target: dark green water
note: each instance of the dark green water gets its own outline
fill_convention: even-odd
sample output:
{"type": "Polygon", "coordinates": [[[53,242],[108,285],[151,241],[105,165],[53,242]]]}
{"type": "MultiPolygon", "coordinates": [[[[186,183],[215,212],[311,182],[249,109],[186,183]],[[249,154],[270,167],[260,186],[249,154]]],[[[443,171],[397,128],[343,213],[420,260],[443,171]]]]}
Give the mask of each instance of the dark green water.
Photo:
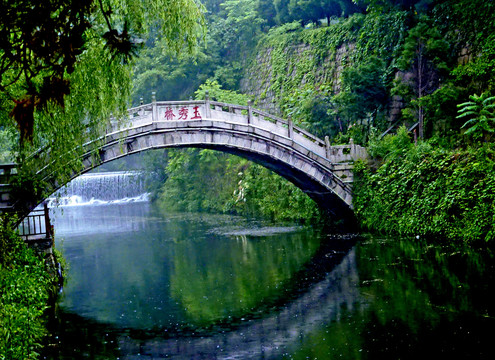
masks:
{"type": "Polygon", "coordinates": [[[493,359],[495,352],[492,341],[495,330],[493,291],[495,274],[492,258],[467,251],[460,252],[414,240],[382,239],[367,237],[356,242],[337,238],[299,227],[276,226],[237,217],[200,214],[155,215],[147,202],[114,205],[67,207],[55,217],[57,245],[69,263],[67,283],[60,296],[56,317],[50,324],[52,332],[44,357],[51,359],[355,359],[400,359],[437,358],[493,359]]]}

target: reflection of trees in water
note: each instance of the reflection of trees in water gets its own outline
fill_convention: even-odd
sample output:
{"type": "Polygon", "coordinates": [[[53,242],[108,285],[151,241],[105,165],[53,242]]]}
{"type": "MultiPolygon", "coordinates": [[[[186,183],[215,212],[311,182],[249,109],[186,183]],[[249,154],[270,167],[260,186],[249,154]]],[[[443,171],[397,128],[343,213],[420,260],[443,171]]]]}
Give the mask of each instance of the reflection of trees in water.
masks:
{"type": "Polygon", "coordinates": [[[53,347],[49,349],[53,359],[57,358],[78,358],[83,353],[93,359],[134,359],[138,357],[144,359],[193,359],[218,359],[237,358],[242,359],[279,358],[282,354],[295,351],[308,336],[320,328],[324,324],[330,323],[340,318],[346,313],[360,308],[361,301],[359,292],[354,249],[346,254],[348,246],[342,251],[323,250],[316,255],[319,259],[307,269],[307,275],[314,279],[320,271],[321,281],[310,280],[299,296],[291,301],[287,301],[275,311],[243,320],[239,319],[236,324],[227,325],[210,333],[202,332],[198,335],[193,332],[186,333],[176,332],[171,334],[162,330],[153,331],[126,329],[116,329],[109,325],[88,320],[74,314],[62,314],[64,325],[58,322],[54,326],[60,326],[60,339],[51,338],[52,344],[60,342],[64,344],[61,348],[53,347]]]}
{"type": "MultiPolygon", "coordinates": [[[[358,286],[359,282],[355,261],[355,251],[351,250],[333,270],[329,270],[323,280],[312,284],[301,296],[288,303],[272,314],[239,321],[237,325],[223,331],[219,331],[212,335],[174,337],[170,339],[158,337],[148,340],[138,341],[127,338],[121,337],[121,345],[125,347],[126,352],[120,359],[132,359],[139,353],[141,358],[148,358],[159,359],[163,358],[234,359],[262,359],[279,358],[284,354],[293,352],[301,346],[307,336],[321,328],[325,324],[331,323],[339,319],[346,313],[358,310],[363,306],[358,286]]],[[[336,257],[335,262],[339,262],[344,254],[327,253],[328,263],[332,263],[331,257],[336,257]]]]}
{"type": "Polygon", "coordinates": [[[314,235],[301,232],[282,236],[273,236],[261,238],[249,237],[242,235],[231,237],[231,241],[212,238],[202,242],[183,242],[176,247],[171,272],[171,295],[186,308],[186,315],[190,322],[196,325],[206,325],[232,318],[237,318],[251,312],[264,303],[271,303],[275,299],[284,295],[284,288],[291,279],[314,255],[320,244],[320,240],[314,235]]]}
{"type": "Polygon", "coordinates": [[[488,261],[470,248],[457,248],[448,244],[438,244],[422,239],[372,239],[357,246],[357,266],[360,275],[361,292],[367,303],[362,312],[348,312],[345,320],[328,324],[308,338],[305,345],[292,356],[296,359],[315,358],[351,358],[356,359],[377,358],[406,358],[410,359],[431,358],[493,358],[495,350],[492,345],[493,318],[487,314],[493,314],[493,300],[487,296],[494,284],[493,257],[489,256],[488,261]]]}
{"type": "MultiPolygon", "coordinates": [[[[96,350],[89,352],[93,358],[109,358],[116,353],[122,359],[149,358],[242,359],[279,358],[288,353],[294,359],[317,358],[443,358],[461,354],[466,358],[493,358],[492,334],[494,304],[488,295],[495,282],[493,257],[486,259],[470,249],[454,249],[421,241],[372,239],[360,243],[348,252],[349,245],[338,247],[332,241],[316,242],[294,234],[285,240],[270,237],[263,239],[240,235],[225,241],[204,238],[199,241],[178,241],[167,254],[174,261],[163,263],[163,254],[150,247],[149,254],[161,258],[162,271],[173,275],[177,292],[181,285],[184,292],[175,294],[178,305],[172,300],[170,306],[180,306],[197,292],[191,303],[192,309],[204,316],[219,322],[207,330],[193,326],[160,329],[153,331],[140,330],[104,329],[110,334],[87,338],[87,342],[118,341],[118,345],[108,343],[91,345],[96,350]],[[226,321],[215,316],[224,314],[217,304],[225,293],[235,300],[258,301],[254,311],[249,307],[242,316],[226,321]],[[275,283],[282,281],[281,299],[261,299],[269,291],[257,296],[240,291],[266,287],[269,280],[254,285],[260,272],[275,283]],[[193,306],[210,305],[212,300],[213,305],[202,314],[193,306]],[[222,266],[217,260],[229,253],[230,257],[222,266]],[[257,258],[267,259],[266,264],[253,266],[257,258]],[[216,265],[221,268],[224,277],[213,271],[216,265]],[[304,259],[313,250],[314,254],[308,264],[304,259]],[[291,271],[290,280],[283,282],[287,271],[291,271]],[[181,261],[178,270],[173,263],[181,261]],[[188,255],[191,245],[195,250],[188,255]]],[[[150,273],[146,277],[134,280],[149,283],[156,274],[150,273]]],[[[73,331],[75,340],[81,326],[74,326],[65,333],[73,331]]],[[[233,304],[233,312],[242,313],[240,305],[233,304]]],[[[124,260],[132,263],[132,255],[124,260]]]]}
{"type": "Polygon", "coordinates": [[[405,239],[382,240],[375,240],[365,243],[359,247],[358,267],[363,278],[367,293],[373,296],[377,315],[382,323],[386,323],[392,319],[407,323],[411,330],[417,332],[426,318],[432,322],[438,321],[443,310],[455,312],[472,311],[482,304],[481,313],[486,313],[493,306],[486,301],[486,290],[487,278],[493,279],[495,275],[486,270],[484,260],[480,254],[467,247],[463,249],[457,249],[448,244],[435,245],[432,241],[405,239]],[[389,311],[377,311],[384,308],[389,311]]]}

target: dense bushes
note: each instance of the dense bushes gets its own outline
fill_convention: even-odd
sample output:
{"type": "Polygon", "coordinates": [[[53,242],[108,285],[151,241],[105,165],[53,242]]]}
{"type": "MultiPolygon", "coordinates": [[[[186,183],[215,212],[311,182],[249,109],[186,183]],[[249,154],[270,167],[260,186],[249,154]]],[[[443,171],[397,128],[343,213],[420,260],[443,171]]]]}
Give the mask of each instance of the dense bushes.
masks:
{"type": "Polygon", "coordinates": [[[407,134],[403,133],[385,139],[384,143],[388,144],[388,153],[384,148],[379,149],[386,160],[376,171],[372,171],[362,164],[356,168],[358,180],[355,185],[355,194],[354,203],[357,215],[363,226],[369,230],[407,235],[433,236],[462,241],[472,241],[483,239],[490,243],[495,237],[495,145],[487,144],[462,150],[448,150],[437,148],[426,142],[404,146],[407,134]]]}
{"type": "Polygon", "coordinates": [[[12,222],[1,216],[0,221],[0,359],[37,359],[37,350],[46,331],[42,317],[48,303],[50,290],[52,286],[52,279],[46,268],[45,261],[35,254],[33,250],[27,248],[19,237],[12,229],[12,222]]]}

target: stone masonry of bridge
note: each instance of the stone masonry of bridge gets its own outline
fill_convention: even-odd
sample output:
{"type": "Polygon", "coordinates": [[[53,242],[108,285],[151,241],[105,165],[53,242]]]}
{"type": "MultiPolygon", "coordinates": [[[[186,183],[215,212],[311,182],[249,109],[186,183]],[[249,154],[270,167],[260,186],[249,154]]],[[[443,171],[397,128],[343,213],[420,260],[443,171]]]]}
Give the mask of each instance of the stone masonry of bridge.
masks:
{"type": "MultiPolygon", "coordinates": [[[[352,170],[354,161],[368,158],[365,148],[354,144],[331,146],[327,136],[324,141],[296,126],[289,120],[285,120],[248,106],[221,103],[207,99],[203,101],[185,101],[157,102],[153,97],[152,103],[136,107],[128,110],[129,118],[122,121],[113,121],[107,133],[100,138],[87,143],[83,157],[83,168],[73,174],[74,178],[104,163],[138,152],[153,149],[180,147],[194,147],[214,149],[242,156],[265,166],[291,181],[316,201],[319,206],[340,217],[348,215],[352,210],[352,170]],[[97,151],[98,156],[95,157],[95,144],[98,144],[97,151]]],[[[15,176],[15,165],[0,165],[0,207],[0,211],[19,211],[23,216],[44,199],[33,199],[33,204],[21,204],[11,197],[9,181],[15,176]]],[[[43,194],[50,194],[66,184],[57,182],[57,178],[48,161],[46,166],[39,170],[39,174],[47,186],[43,194]]]]}

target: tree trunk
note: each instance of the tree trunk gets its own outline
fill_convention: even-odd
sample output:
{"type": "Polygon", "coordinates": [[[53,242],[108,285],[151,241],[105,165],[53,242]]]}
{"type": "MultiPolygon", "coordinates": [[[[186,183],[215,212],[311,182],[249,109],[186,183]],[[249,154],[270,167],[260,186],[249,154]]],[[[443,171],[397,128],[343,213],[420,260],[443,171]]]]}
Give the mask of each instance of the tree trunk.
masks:
{"type": "MultiPolygon", "coordinates": [[[[423,95],[423,68],[424,64],[423,53],[423,48],[422,43],[420,43],[418,53],[419,51],[418,58],[418,103],[423,95]]],[[[419,105],[418,112],[418,122],[419,138],[422,139],[424,138],[424,113],[422,105],[419,105]]]]}

